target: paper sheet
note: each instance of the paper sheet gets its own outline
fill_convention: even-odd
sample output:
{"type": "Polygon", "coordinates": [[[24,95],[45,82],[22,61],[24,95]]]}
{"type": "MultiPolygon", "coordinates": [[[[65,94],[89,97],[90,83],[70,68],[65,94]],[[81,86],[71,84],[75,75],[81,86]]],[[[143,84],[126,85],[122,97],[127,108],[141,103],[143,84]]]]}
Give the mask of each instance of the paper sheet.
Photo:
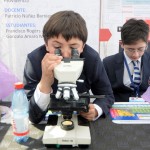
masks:
{"type": "Polygon", "coordinates": [[[143,95],[141,96],[145,101],[150,102],[150,85],[144,94],[143,92],[143,95]]]}

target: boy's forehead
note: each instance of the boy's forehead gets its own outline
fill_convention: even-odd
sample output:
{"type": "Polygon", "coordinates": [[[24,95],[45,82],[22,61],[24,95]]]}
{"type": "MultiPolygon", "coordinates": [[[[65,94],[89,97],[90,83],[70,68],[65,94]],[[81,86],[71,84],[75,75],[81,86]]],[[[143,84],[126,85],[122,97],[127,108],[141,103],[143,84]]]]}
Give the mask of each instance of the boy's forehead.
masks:
{"type": "Polygon", "coordinates": [[[77,37],[71,37],[69,40],[65,40],[67,39],[61,35],[57,36],[55,36],[51,38],[49,38],[56,42],[63,41],[68,42],[76,40],[77,41],[83,41],[81,40],[77,37]]]}
{"type": "Polygon", "coordinates": [[[124,46],[129,47],[134,47],[132,48],[136,47],[134,48],[143,47],[144,47],[148,44],[146,42],[142,40],[137,40],[139,41],[136,41],[130,44],[124,44],[124,46]]]}

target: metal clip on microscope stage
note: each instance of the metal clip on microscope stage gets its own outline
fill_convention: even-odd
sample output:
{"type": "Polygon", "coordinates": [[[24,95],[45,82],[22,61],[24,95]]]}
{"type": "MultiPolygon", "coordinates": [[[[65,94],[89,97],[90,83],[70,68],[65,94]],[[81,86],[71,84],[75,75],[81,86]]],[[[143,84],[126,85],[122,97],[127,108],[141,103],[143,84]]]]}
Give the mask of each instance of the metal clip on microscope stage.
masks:
{"type": "MultiPolygon", "coordinates": [[[[88,107],[90,100],[90,99],[89,95],[81,95],[79,96],[77,91],[76,89],[77,85],[76,84],[77,80],[80,76],[83,68],[84,63],[84,59],[79,57],[78,51],[76,49],[72,49],[72,58],[64,58],[59,65],[56,66],[54,70],[54,75],[55,77],[58,81],[58,89],[56,93],[56,95],[51,95],[50,106],[49,104],[49,109],[55,111],[61,111],[61,115],[59,116],[51,116],[51,117],[48,124],[50,124],[45,127],[45,131],[43,137],[43,143],[46,145],[71,145],[72,147],[79,146],[88,145],[91,143],[91,139],[89,127],[90,126],[80,125],[79,120],[78,112],[83,111],[88,112],[88,107]]],[[[61,55],[61,51],[60,49],[56,49],[55,54],[57,55],[61,55]]]]}

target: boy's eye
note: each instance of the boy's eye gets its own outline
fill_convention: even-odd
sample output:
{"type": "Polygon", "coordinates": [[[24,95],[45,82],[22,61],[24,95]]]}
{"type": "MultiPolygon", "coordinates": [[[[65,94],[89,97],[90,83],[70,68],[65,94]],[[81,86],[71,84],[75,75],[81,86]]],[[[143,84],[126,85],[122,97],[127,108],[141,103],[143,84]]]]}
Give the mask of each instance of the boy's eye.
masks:
{"type": "Polygon", "coordinates": [[[55,49],[60,49],[60,46],[55,46],[55,49]]]}
{"type": "Polygon", "coordinates": [[[73,47],[69,47],[72,49],[76,49],[78,48],[73,47]]]}

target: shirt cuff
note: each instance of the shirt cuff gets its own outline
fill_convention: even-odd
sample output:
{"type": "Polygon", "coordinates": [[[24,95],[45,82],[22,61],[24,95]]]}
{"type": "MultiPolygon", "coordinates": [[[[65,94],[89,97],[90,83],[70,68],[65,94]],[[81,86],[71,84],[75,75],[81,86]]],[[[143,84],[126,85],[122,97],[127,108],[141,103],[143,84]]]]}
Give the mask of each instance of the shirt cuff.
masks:
{"type": "Polygon", "coordinates": [[[94,106],[98,113],[98,116],[97,117],[93,119],[93,121],[97,120],[102,114],[103,112],[101,107],[100,107],[96,104],[94,104],[94,106]]]}
{"type": "Polygon", "coordinates": [[[47,108],[49,104],[50,100],[50,93],[47,94],[40,92],[38,84],[34,93],[34,98],[36,103],[40,108],[41,110],[45,111],[47,108]]]}

